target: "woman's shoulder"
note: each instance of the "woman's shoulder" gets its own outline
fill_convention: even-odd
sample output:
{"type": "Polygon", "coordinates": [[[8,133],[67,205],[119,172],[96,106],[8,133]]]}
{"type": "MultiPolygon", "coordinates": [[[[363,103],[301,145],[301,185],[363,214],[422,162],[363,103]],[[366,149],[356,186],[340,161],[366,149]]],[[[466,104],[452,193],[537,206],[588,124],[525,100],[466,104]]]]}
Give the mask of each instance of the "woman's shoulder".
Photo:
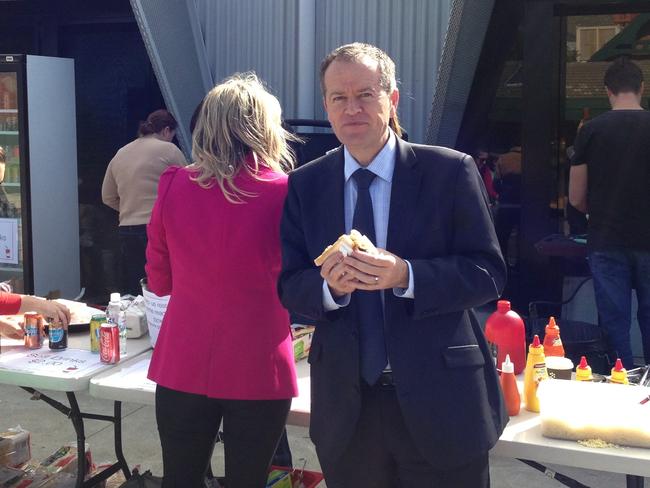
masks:
{"type": "Polygon", "coordinates": [[[255,182],[257,186],[263,189],[263,191],[271,195],[275,195],[283,199],[286,194],[288,185],[288,176],[281,172],[272,169],[264,168],[255,177],[255,182]]]}
{"type": "Polygon", "coordinates": [[[174,182],[182,182],[191,181],[192,177],[192,171],[186,167],[181,166],[177,165],[173,165],[166,168],[162,173],[159,180],[159,187],[163,188],[164,187],[169,186],[174,182]]]}

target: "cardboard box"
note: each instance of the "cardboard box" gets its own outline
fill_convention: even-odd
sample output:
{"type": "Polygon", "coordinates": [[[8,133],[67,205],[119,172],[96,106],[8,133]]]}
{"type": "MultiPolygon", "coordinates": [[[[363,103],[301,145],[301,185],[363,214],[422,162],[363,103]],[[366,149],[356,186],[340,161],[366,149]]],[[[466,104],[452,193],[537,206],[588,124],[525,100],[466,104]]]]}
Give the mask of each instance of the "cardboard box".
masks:
{"type": "Polygon", "coordinates": [[[311,346],[312,337],[315,329],[314,326],[309,326],[298,324],[292,324],[293,347],[294,353],[294,358],[296,362],[300,360],[308,357],[311,346]]]}
{"type": "Polygon", "coordinates": [[[30,433],[18,426],[0,434],[0,465],[10,466],[14,467],[27,462],[31,459],[30,433]]]}

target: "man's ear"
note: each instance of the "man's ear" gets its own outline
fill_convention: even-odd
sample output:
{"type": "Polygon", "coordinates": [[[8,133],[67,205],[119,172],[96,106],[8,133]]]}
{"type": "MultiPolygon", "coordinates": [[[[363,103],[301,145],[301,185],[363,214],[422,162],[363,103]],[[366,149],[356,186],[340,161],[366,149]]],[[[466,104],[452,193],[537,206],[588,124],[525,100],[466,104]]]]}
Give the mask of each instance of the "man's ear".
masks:
{"type": "Polygon", "coordinates": [[[399,91],[396,87],[391,94],[389,96],[390,101],[391,105],[391,111],[390,115],[394,117],[397,113],[397,109],[399,101],[399,91]]]}

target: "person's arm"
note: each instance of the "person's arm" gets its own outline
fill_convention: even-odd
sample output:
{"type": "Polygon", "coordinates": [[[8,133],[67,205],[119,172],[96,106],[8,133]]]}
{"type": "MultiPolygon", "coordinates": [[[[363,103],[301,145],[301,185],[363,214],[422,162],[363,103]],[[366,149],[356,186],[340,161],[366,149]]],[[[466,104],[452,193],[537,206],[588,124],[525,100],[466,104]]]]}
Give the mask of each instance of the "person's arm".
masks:
{"type": "Polygon", "coordinates": [[[4,180],[5,176],[5,170],[6,166],[4,162],[0,162],[0,182],[1,184],[4,180]]]}
{"type": "Polygon", "coordinates": [[[172,287],[172,280],[171,267],[166,239],[166,234],[163,219],[163,213],[165,200],[171,183],[179,168],[175,167],[171,167],[162,174],[159,181],[158,195],[153,208],[151,218],[147,228],[147,233],[148,239],[146,251],[146,260],[145,269],[147,277],[147,285],[150,290],[157,295],[161,296],[170,295],[172,287]]]}
{"type": "Polygon", "coordinates": [[[587,164],[571,165],[570,171],[569,194],[569,201],[572,206],[581,212],[587,213],[588,209],[587,203],[588,183],[588,169],[587,164]]]}
{"type": "Polygon", "coordinates": [[[451,196],[453,200],[453,213],[451,217],[451,237],[449,254],[429,259],[409,259],[413,273],[415,294],[413,312],[413,317],[418,318],[460,311],[479,306],[499,297],[504,287],[506,279],[506,267],[499,246],[486,196],[481,187],[482,183],[480,176],[471,158],[465,156],[459,165],[451,196]]]}
{"type": "Polygon", "coordinates": [[[109,165],[106,171],[102,186],[102,200],[104,204],[115,210],[119,212],[119,202],[120,202],[118,190],[116,182],[112,172],[112,166],[109,162],[109,165]]]}
{"type": "MultiPolygon", "coordinates": [[[[41,314],[47,322],[53,319],[59,321],[67,327],[70,321],[70,312],[67,306],[57,302],[34,296],[16,294],[14,293],[0,292],[0,315],[14,315],[23,314],[27,312],[35,312],[41,314]]],[[[24,334],[20,321],[11,320],[7,320],[0,318],[0,334],[8,337],[20,339],[24,334]]]]}
{"type": "Polygon", "coordinates": [[[169,143],[173,146],[171,152],[170,156],[167,161],[167,166],[187,166],[187,161],[184,155],[176,145],[169,143]]]}
{"type": "MultiPolygon", "coordinates": [[[[306,247],[306,242],[301,223],[301,210],[299,198],[294,181],[294,174],[289,174],[288,192],[285,202],[280,230],[282,247],[282,269],[278,282],[278,293],[283,306],[292,312],[317,320],[325,318],[327,314],[337,314],[336,310],[332,311],[324,306],[326,300],[324,287],[327,280],[315,265],[310,257],[306,247]]],[[[331,256],[324,264],[331,270],[334,265],[335,256],[331,256]]]]}
{"type": "Polygon", "coordinates": [[[70,321],[70,311],[67,306],[53,300],[49,300],[35,296],[23,295],[22,294],[20,307],[18,311],[19,314],[32,311],[41,314],[48,322],[52,319],[61,322],[66,328],[70,321]]]}

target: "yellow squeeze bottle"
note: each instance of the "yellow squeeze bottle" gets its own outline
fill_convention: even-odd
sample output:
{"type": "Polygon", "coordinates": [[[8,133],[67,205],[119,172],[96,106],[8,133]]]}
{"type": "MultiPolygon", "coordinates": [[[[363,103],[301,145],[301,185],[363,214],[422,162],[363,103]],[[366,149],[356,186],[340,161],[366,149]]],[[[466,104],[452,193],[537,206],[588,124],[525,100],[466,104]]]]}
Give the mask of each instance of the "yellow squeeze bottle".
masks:
{"type": "Polygon", "coordinates": [[[575,379],[578,381],[593,381],[593,377],[591,368],[588,364],[585,356],[582,356],[581,359],[580,364],[577,366],[576,371],[575,379]]]}
{"type": "Polygon", "coordinates": [[[622,362],[620,358],[616,359],[615,367],[611,370],[611,374],[610,383],[626,384],[625,385],[629,384],[627,373],[627,370],[623,367],[622,362]]]}
{"type": "Polygon", "coordinates": [[[524,401],[526,410],[533,412],[540,412],[539,400],[537,396],[537,390],[540,382],[548,378],[547,367],[546,369],[544,350],[540,342],[538,335],[535,335],[533,342],[529,347],[529,351],[524,376],[524,401]]]}

